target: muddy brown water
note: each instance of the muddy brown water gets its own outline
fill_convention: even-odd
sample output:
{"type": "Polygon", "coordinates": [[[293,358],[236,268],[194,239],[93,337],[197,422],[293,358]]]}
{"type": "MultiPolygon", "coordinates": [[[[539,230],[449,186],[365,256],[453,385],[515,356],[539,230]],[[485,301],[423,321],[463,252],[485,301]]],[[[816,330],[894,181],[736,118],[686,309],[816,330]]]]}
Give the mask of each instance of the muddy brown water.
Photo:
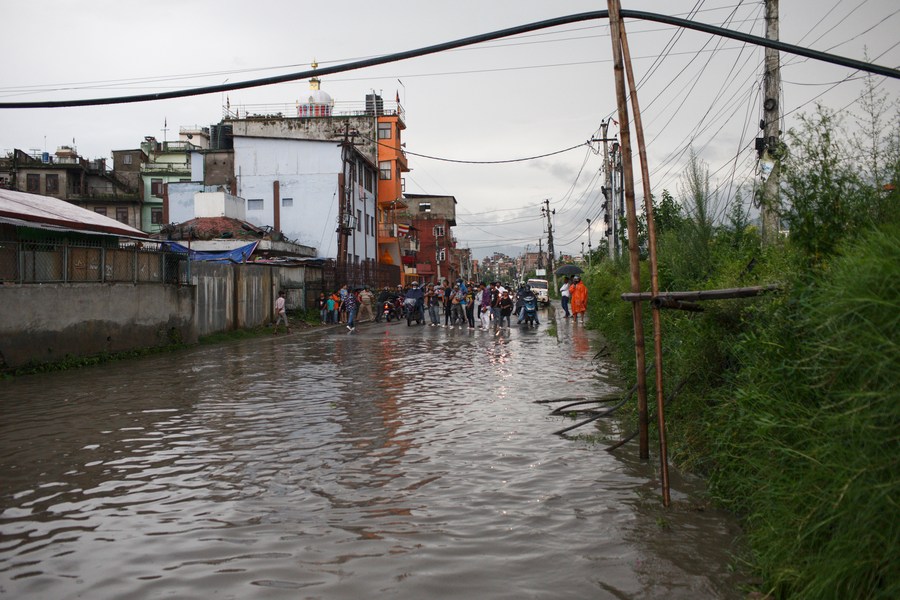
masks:
{"type": "MultiPolygon", "coordinates": [[[[610,455],[594,440],[562,438],[551,433],[573,421],[549,415],[552,406],[534,401],[618,394],[613,367],[596,357],[595,333],[561,320],[555,337],[547,328],[492,333],[401,324],[365,324],[353,335],[340,328],[224,344],[61,373],[23,377],[0,383],[0,598],[160,598],[475,598],[479,599],[566,598],[741,598],[734,557],[739,530],[731,517],[704,507],[701,483],[672,473],[672,509],[661,508],[655,461],[638,461],[633,443],[610,455]]],[[[583,432],[614,441],[620,434],[618,423],[605,420],[583,432]]]]}

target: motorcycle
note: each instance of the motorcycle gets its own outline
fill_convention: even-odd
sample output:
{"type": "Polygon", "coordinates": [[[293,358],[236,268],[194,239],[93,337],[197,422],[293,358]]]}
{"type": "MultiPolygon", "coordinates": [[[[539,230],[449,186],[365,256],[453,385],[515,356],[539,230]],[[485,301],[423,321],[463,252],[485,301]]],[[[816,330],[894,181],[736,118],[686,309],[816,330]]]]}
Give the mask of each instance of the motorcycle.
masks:
{"type": "Polygon", "coordinates": [[[387,301],[382,302],[379,317],[389,323],[394,316],[395,317],[393,304],[390,300],[385,300],[387,301]]]}
{"type": "Polygon", "coordinates": [[[408,326],[411,326],[413,320],[415,320],[418,325],[425,321],[424,310],[424,306],[420,299],[412,298],[406,298],[404,304],[404,310],[408,326]]]}
{"type": "Polygon", "coordinates": [[[533,294],[529,294],[523,297],[524,317],[523,322],[529,327],[533,327],[537,326],[537,299],[533,294]]]}

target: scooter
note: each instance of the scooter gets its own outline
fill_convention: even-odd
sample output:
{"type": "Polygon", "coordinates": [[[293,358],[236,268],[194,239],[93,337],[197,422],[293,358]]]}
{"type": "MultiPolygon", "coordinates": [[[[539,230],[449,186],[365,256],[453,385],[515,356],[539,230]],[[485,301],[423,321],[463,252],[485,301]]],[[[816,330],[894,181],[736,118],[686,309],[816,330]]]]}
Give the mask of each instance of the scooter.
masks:
{"type": "Polygon", "coordinates": [[[524,315],[523,323],[530,327],[537,327],[537,298],[532,294],[528,294],[523,297],[524,315]]]}
{"type": "Polygon", "coordinates": [[[404,304],[404,311],[406,315],[407,325],[410,327],[414,319],[418,325],[425,321],[424,311],[424,307],[422,302],[415,298],[406,298],[404,304]]]}
{"type": "Polygon", "coordinates": [[[386,322],[390,322],[393,318],[397,316],[395,310],[393,302],[390,300],[386,300],[381,303],[380,318],[386,321],[386,322]]]}

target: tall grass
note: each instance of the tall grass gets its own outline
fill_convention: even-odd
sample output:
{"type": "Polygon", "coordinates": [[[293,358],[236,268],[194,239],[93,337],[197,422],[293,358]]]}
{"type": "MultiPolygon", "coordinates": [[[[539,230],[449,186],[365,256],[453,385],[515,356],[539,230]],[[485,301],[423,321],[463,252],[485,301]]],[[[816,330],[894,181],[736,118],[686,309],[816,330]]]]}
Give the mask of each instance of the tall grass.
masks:
{"type": "MultiPolygon", "coordinates": [[[[713,227],[704,252],[696,254],[697,224],[681,223],[659,236],[661,288],[670,290],[709,289],[780,283],[782,292],[755,298],[704,303],[704,313],[666,311],[663,316],[664,378],[668,390],[687,382],[667,411],[670,458],[679,466],[708,476],[710,496],[742,518],[751,555],[747,558],[764,582],[760,589],[776,598],[900,598],[900,469],[900,210],[898,192],[875,189],[860,180],[847,185],[848,164],[824,165],[826,159],[792,163],[789,222],[803,225],[780,246],[763,248],[756,232],[735,214],[729,226],[713,227]],[[868,207],[842,226],[829,215],[809,214],[834,210],[833,189],[839,189],[843,205],[868,207]],[[800,184],[806,179],[820,186],[818,196],[810,195],[800,184]],[[690,263],[696,255],[704,268],[690,263]],[[819,231],[808,223],[825,224],[819,231]]],[[[589,276],[591,321],[615,348],[626,375],[635,375],[630,305],[618,297],[630,286],[625,262],[604,262],[589,276]]],[[[651,348],[649,310],[645,310],[646,345],[651,348]]],[[[895,185],[900,179],[899,161],[892,171],[895,185]]],[[[807,135],[816,136],[823,130],[816,126],[807,135]]]]}

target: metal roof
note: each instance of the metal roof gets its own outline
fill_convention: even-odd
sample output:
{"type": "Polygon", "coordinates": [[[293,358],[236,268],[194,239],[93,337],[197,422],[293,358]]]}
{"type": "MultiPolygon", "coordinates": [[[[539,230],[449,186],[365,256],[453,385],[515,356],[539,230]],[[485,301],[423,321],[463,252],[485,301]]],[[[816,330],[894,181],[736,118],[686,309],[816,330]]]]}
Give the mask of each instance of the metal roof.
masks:
{"type": "Polygon", "coordinates": [[[147,234],[137,229],[105,216],[53,197],[10,190],[0,189],[0,221],[18,226],[27,226],[39,228],[52,228],[68,231],[147,238],[147,234]]]}

